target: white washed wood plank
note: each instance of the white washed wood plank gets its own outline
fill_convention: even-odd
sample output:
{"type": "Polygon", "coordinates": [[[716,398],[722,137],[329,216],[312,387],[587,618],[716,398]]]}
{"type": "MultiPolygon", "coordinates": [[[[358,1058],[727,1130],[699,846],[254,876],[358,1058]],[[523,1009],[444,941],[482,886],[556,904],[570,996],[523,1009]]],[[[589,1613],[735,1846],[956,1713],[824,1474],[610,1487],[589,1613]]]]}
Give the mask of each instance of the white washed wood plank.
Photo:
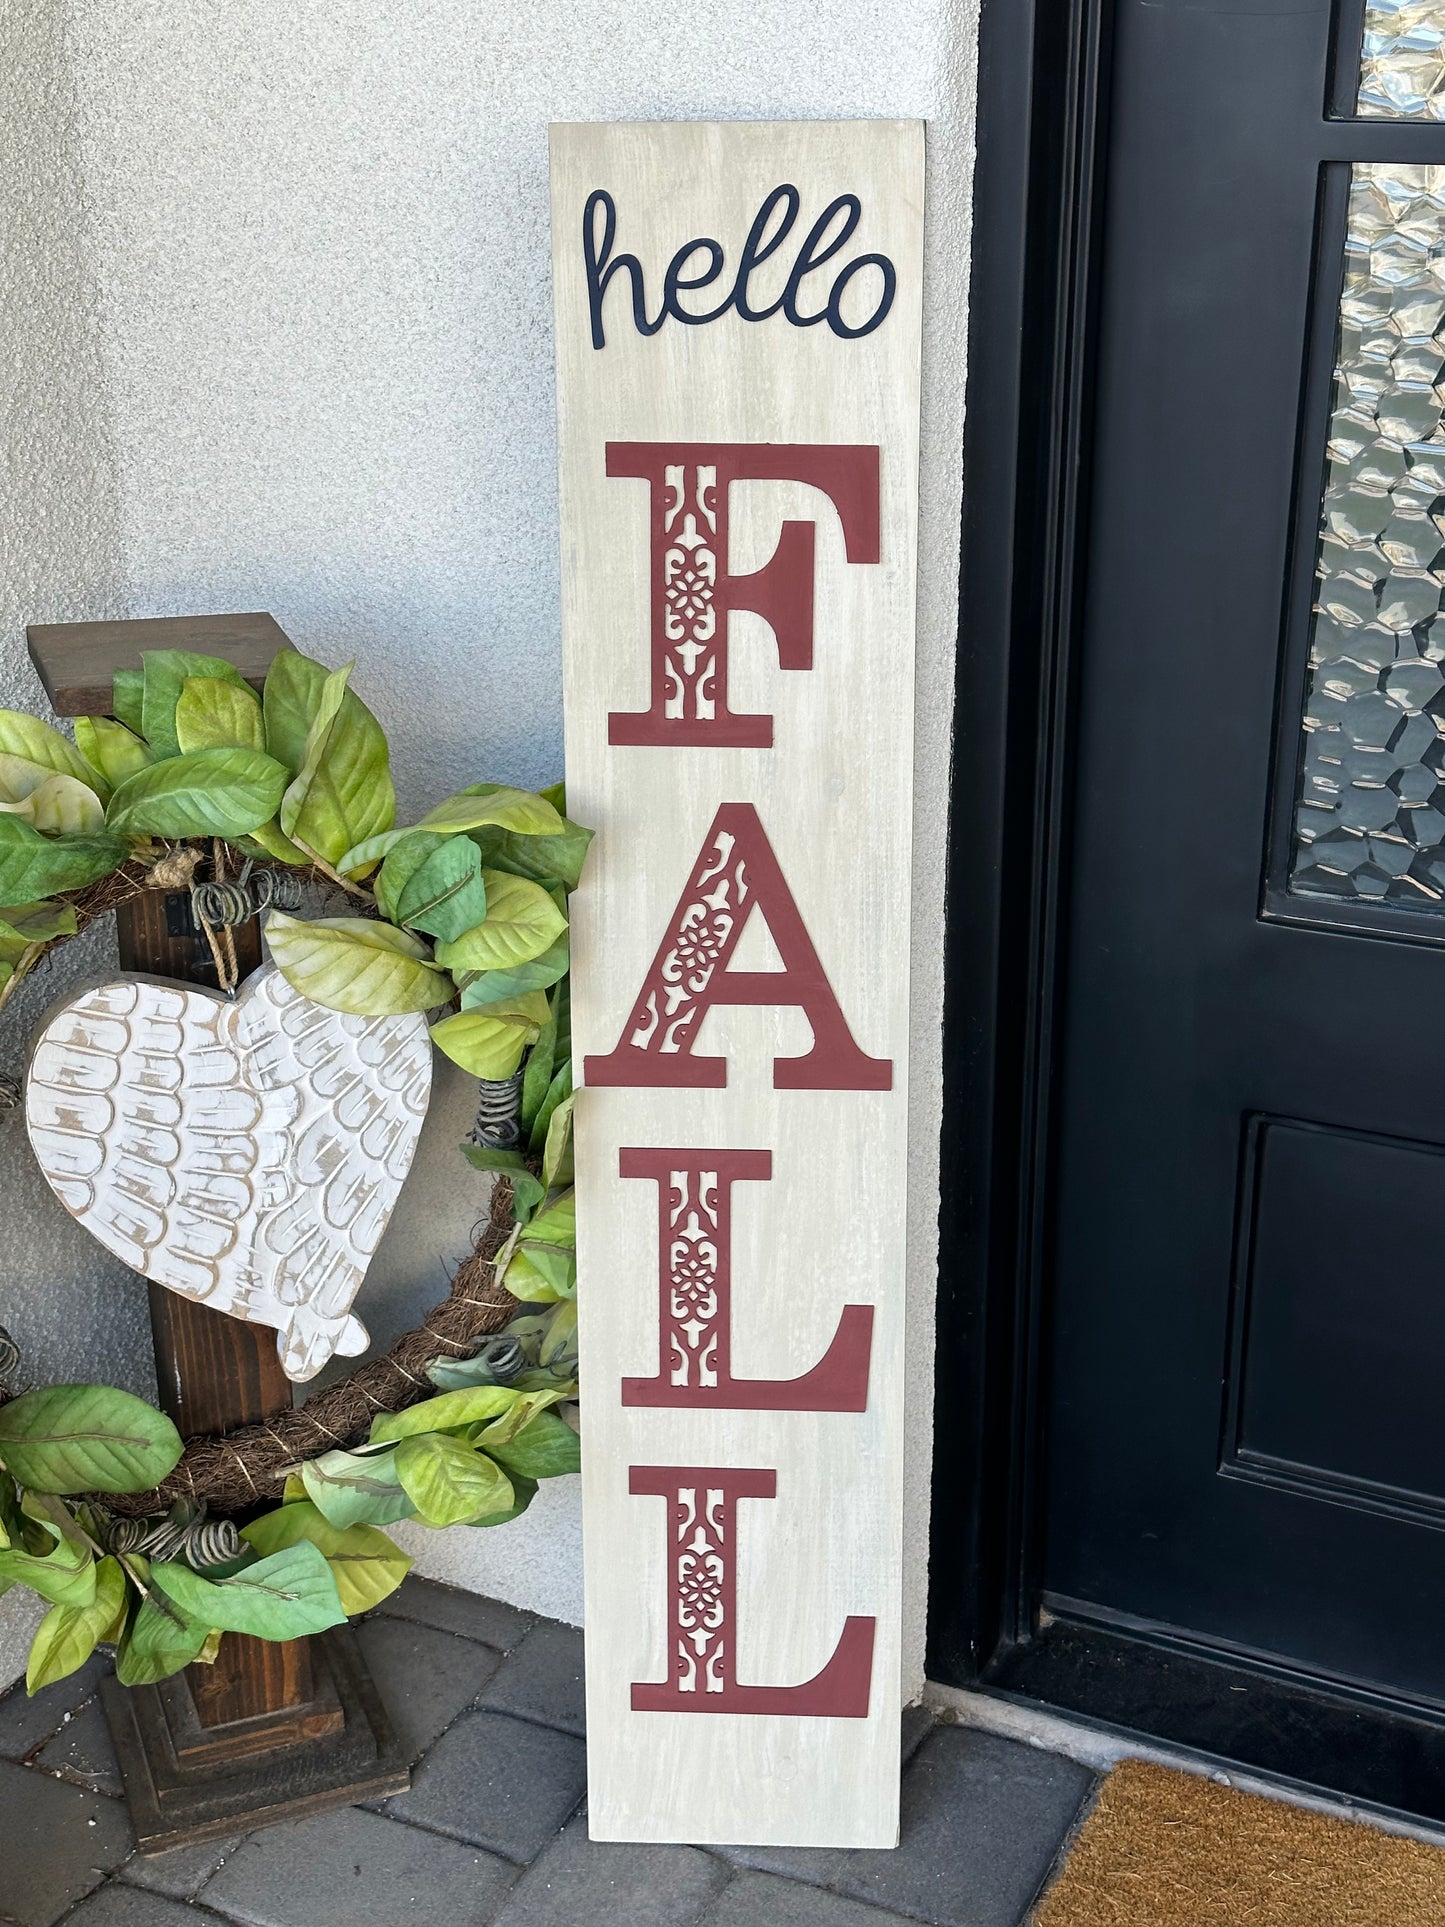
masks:
{"type": "MultiPolygon", "coordinates": [[[[577,1105],[591,1832],[600,1839],[892,1845],[897,1825],[912,680],[921,286],[922,130],[914,122],[565,126],[552,130],[569,808],[601,831],[574,906],[573,1038],[577,1058],[614,1049],[719,806],[754,806],[858,1046],[894,1065],[889,1091],[775,1090],[772,1060],[808,1051],[811,1028],[796,1008],[716,1008],[705,1017],[699,1051],[728,1057],[725,1089],[586,1088],[577,1105]],[[879,448],[881,547],[877,564],[848,563],[838,515],[818,490],[789,481],[738,482],[731,492],[730,568],[762,568],[788,516],[816,524],[814,668],[783,672],[771,631],[747,611],[731,617],[730,707],[775,717],[773,748],[609,747],[608,712],[646,710],[650,693],[648,497],[644,482],[607,477],[605,445],[610,442],[857,444],[879,448]],[[875,1307],[866,1412],[673,1410],[623,1405],[621,1381],[658,1372],[658,1185],[618,1176],[622,1147],[744,1147],[771,1151],[772,1180],[737,1183],[732,1193],[733,1371],[737,1377],[794,1377],[820,1360],[848,1303],[875,1307]],[[800,190],[799,235],[837,194],[857,193],[863,219],[837,263],[877,250],[897,267],[897,292],[884,324],[856,341],[777,317],[635,332],[619,278],[604,303],[605,348],[592,348],[580,229],[588,193],[606,186],[617,205],[617,245],[640,258],[654,314],[666,263],[686,240],[715,236],[731,265],[764,196],[786,181],[800,190]],[[631,1684],[668,1675],[667,1544],[662,1500],[629,1494],[629,1467],[659,1464],[776,1469],[777,1498],[740,1501],[737,1520],[736,1679],[749,1684],[796,1685],[827,1662],[849,1614],[877,1620],[867,1718],[632,1711],[631,1684]]],[[[767,968],[771,945],[756,915],[730,967],[767,968]]],[[[784,247],[753,284],[776,298],[792,248],[784,247]]],[[[815,308],[827,291],[827,269],[804,284],[815,308]]],[[[699,311],[713,290],[684,297],[699,311]]]]}

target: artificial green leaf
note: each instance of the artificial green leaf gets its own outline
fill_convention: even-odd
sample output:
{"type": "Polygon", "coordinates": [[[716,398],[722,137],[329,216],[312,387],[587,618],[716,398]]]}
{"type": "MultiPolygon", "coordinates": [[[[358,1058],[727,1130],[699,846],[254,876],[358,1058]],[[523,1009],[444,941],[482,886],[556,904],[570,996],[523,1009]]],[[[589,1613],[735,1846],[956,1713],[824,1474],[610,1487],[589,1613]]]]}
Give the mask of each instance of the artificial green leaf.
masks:
{"type": "Polygon", "coordinates": [[[333,866],[355,844],[390,829],[395,819],[395,802],[385,735],[374,716],[346,685],[351,665],[333,672],[293,651],[283,651],[274,659],[265,684],[264,706],[269,751],[295,773],[280,810],[280,831],[333,866]]]}
{"type": "Polygon", "coordinates": [[[266,752],[266,739],[260,699],[248,685],[217,677],[186,677],[174,713],[175,736],[182,754],[208,748],[238,748],[266,752]]]}
{"type": "Polygon", "coordinates": [[[563,1395],[557,1388],[547,1388],[525,1394],[517,1398],[509,1409],[500,1416],[476,1429],[473,1441],[476,1447],[496,1456],[496,1446],[509,1444],[543,1412],[560,1401],[563,1395]]]}
{"type": "Polygon", "coordinates": [[[539,1486],[537,1481],[509,1471],[508,1478],[513,1490],[514,1503],[505,1510],[484,1515],[464,1522],[470,1527],[481,1528],[505,1524],[522,1515],[528,1508],[536,1496],[539,1486]]]}
{"type": "Polygon", "coordinates": [[[343,1610],[350,1616],[368,1611],[398,1588],[414,1561],[372,1525],[359,1524],[343,1529],[335,1527],[310,1501],[284,1505],[244,1526],[241,1536],[262,1556],[306,1540],[318,1547],[330,1566],[343,1610]]]}
{"type": "Polygon", "coordinates": [[[395,827],[363,840],[344,853],[334,866],[344,876],[355,876],[374,867],[404,842],[421,835],[442,837],[452,833],[446,832],[419,831],[411,827],[395,827]]]}
{"type": "MultiPolygon", "coordinates": [[[[175,721],[177,706],[187,678],[216,678],[244,686],[244,679],[234,665],[220,658],[183,650],[159,650],[142,652],[143,671],[140,732],[158,758],[174,757],[180,753],[175,721]]],[[[115,710],[123,723],[132,721],[115,710]]]]}
{"type": "Polygon", "coordinates": [[[181,1440],[171,1420],[144,1400],[118,1388],[101,1385],[65,1385],[29,1391],[0,1406],[0,1457],[20,1484],[42,1493],[144,1491],[161,1482],[181,1457],[181,1440]]]}
{"type": "Polygon", "coordinates": [[[516,1402],[518,1395],[505,1386],[486,1386],[448,1393],[422,1401],[398,1412],[377,1414],[372,1423],[370,1442],[376,1444],[430,1432],[439,1432],[495,1418],[516,1402]]]}
{"type": "Polygon", "coordinates": [[[332,1525],[343,1529],[358,1524],[385,1525],[413,1516],[416,1510],[397,1476],[393,1453],[371,1455],[354,1453],[337,1449],[302,1464],[300,1477],[303,1490],[332,1525]]]}
{"type": "Polygon", "coordinates": [[[222,1640],[225,1636],[221,1629],[214,1629],[208,1633],[207,1637],[192,1663],[206,1665],[214,1664],[218,1656],[222,1640]]]}
{"type": "Polygon", "coordinates": [[[121,669],[114,672],[113,681],[112,715],[124,727],[139,738],[144,736],[143,705],[144,671],[140,669],[121,669]]]}
{"type": "Polygon", "coordinates": [[[479,848],[485,865],[545,884],[558,884],[568,891],[577,886],[594,832],[565,820],[560,834],[527,836],[504,830],[480,829],[471,833],[479,848]]]}
{"type": "Polygon", "coordinates": [[[0,941],[29,945],[53,941],[61,937],[75,934],[77,927],[76,912],[72,906],[55,900],[10,906],[0,918],[0,941]]]}
{"type": "Polygon", "coordinates": [[[122,1634],[117,1651],[116,1676],[124,1686],[153,1684],[176,1673],[200,1657],[214,1630],[185,1613],[162,1593],[154,1593],[142,1601],[127,1630],[122,1634]]]}
{"type": "Polygon", "coordinates": [[[29,823],[40,832],[50,835],[84,835],[99,832],[105,828],[105,812],[98,796],[88,785],[66,776],[49,775],[19,802],[0,800],[0,810],[29,823]]]}
{"type": "Polygon", "coordinates": [[[84,759],[77,748],[60,732],[40,719],[25,712],[0,709],[0,756],[13,757],[42,767],[49,772],[67,775],[84,784],[89,784],[89,773],[84,759]]]}
{"type": "Polygon", "coordinates": [[[76,743],[88,768],[109,790],[152,762],[153,757],[145,743],[121,723],[99,716],[83,716],[75,720],[76,743]]]}
{"type": "Polygon", "coordinates": [[[436,1526],[464,1523],[514,1506],[514,1489],[498,1464],[459,1440],[428,1432],[403,1439],[397,1450],[397,1471],[423,1522],[436,1526]]]}
{"type": "Polygon", "coordinates": [[[528,1168],[524,1156],[518,1150],[479,1146],[474,1144],[463,1144],[462,1151],[477,1170],[511,1175],[526,1173],[528,1168]]]}
{"type": "Polygon", "coordinates": [[[0,1587],[15,1583],[26,1585],[52,1604],[80,1608],[90,1605],[95,1596],[97,1583],[95,1562],[89,1548],[71,1538],[58,1538],[47,1552],[34,1552],[14,1546],[0,1551],[0,1587]]]}
{"type": "Polygon", "coordinates": [[[483,870],[488,912],[484,920],[453,942],[438,945],[437,961],[450,970],[476,970],[511,969],[540,956],[552,946],[567,927],[567,920],[546,890],[538,884],[494,870],[483,870]]]}
{"type": "Polygon", "coordinates": [[[415,938],[387,924],[367,919],[300,920],[272,911],[265,926],[266,939],[278,968],[295,990],[326,1007],[357,1015],[390,1015],[433,1008],[450,1000],[451,980],[427,961],[427,948],[415,938]]]}
{"type": "Polygon", "coordinates": [[[559,833],[564,825],[553,805],[534,793],[503,786],[480,784],[468,788],[447,799],[426,814],[417,827],[462,832],[489,826],[533,836],[547,836],[559,833]]]}
{"type": "Polygon", "coordinates": [[[569,1188],[550,1201],[544,1210],[537,1214],[528,1225],[523,1243],[535,1241],[551,1245],[576,1246],[575,1192],[569,1188]]]}
{"type": "Polygon", "coordinates": [[[490,1427],[479,1436],[476,1446],[498,1460],[509,1472],[536,1479],[567,1475],[580,1470],[580,1442],[577,1435],[563,1419],[551,1411],[540,1411],[514,1436],[492,1438],[498,1427],[490,1427]]]}
{"type": "Polygon", "coordinates": [[[542,1172],[542,1181],[549,1191],[555,1184],[567,1182],[566,1163],[570,1148],[573,1112],[575,1098],[569,1094],[554,1106],[547,1120],[542,1172]]]}
{"type": "Polygon", "coordinates": [[[440,1050],[475,1077],[494,1080],[508,1078],[517,1070],[526,1048],[538,1037],[545,1012],[545,1001],[537,991],[510,1004],[499,1004],[452,1014],[433,1026],[430,1034],[440,1050]]]}
{"type": "Polygon", "coordinates": [[[209,748],[171,756],[131,776],[115,790],[105,817],[110,830],[177,838],[208,836],[228,837],[253,831],[274,816],[285,786],[285,768],[265,753],[249,749],[209,748]]]}
{"type": "Polygon", "coordinates": [[[537,1368],[560,1381],[576,1381],[578,1367],[578,1314],[576,1300],[559,1303],[543,1322],[543,1329],[536,1347],[537,1368]]]}
{"type": "Polygon", "coordinates": [[[523,1079],[520,1112],[522,1129],[529,1134],[529,1149],[539,1150],[545,1138],[545,1124],[537,1141],[532,1141],[540,1111],[548,1095],[556,1068],[561,991],[560,987],[549,1001],[549,1015],[528,1058],[523,1079]]]}
{"type": "Polygon", "coordinates": [[[461,1149],[464,1156],[479,1170],[496,1172],[509,1177],[513,1187],[515,1217],[518,1223],[525,1224],[546,1195],[540,1182],[527,1168],[518,1153],[499,1153],[468,1143],[462,1143],[461,1149]],[[494,1159],[510,1156],[518,1158],[516,1165],[495,1163],[494,1159]]]}
{"type": "Polygon", "coordinates": [[[47,837],[13,815],[0,813],[0,907],[27,904],[57,893],[76,890],[118,869],[129,856],[129,846],[121,837],[105,834],[47,837]]]}
{"type": "Polygon", "coordinates": [[[575,1253],[551,1247],[518,1245],[499,1282],[523,1303],[549,1303],[575,1296],[577,1275],[575,1253]]]}
{"type": "Polygon", "coordinates": [[[0,808],[32,824],[37,830],[49,834],[83,834],[103,829],[104,809],[89,770],[84,779],[55,771],[42,764],[16,755],[0,752],[0,808]]]}
{"type": "Polygon", "coordinates": [[[568,971],[570,960],[569,934],[565,930],[557,941],[539,956],[512,969],[487,970],[469,978],[462,986],[461,1008],[465,1010],[512,1000],[528,992],[550,988],[568,971]]]}
{"type": "Polygon", "coordinates": [[[287,1546],[229,1576],[212,1580],[175,1561],[153,1564],[151,1578],[182,1611],[213,1627],[266,1639],[283,1640],[320,1632],[345,1620],[336,1581],[320,1548],[306,1539],[287,1546]]]}
{"type": "Polygon", "coordinates": [[[483,920],[487,911],[487,896],[481,873],[480,856],[474,844],[464,837],[447,837],[429,851],[418,847],[421,838],[408,838],[386,859],[377,888],[378,901],[393,920],[445,941],[454,939],[483,920]]]}
{"type": "Polygon", "coordinates": [[[47,1553],[32,1553],[20,1548],[0,1549],[0,1594],[17,1584],[26,1586],[53,1604],[82,1607],[94,1596],[94,1560],[63,1544],[47,1553]]]}
{"type": "Polygon", "coordinates": [[[127,1595],[125,1574],[115,1557],[105,1557],[95,1566],[95,1593],[90,1603],[82,1607],[56,1605],[44,1616],[31,1641],[26,1674],[27,1693],[32,1694],[79,1669],[90,1657],[96,1646],[114,1633],[117,1619],[124,1614],[127,1595]]]}
{"type": "MultiPolygon", "coordinates": [[[[386,917],[394,922],[402,921],[397,914],[398,899],[413,875],[438,851],[453,840],[447,832],[411,831],[388,832],[384,838],[375,838],[358,847],[366,849],[385,841],[390,842],[390,848],[373,882],[378,906],[386,917]]],[[[347,852],[348,859],[355,852],[347,852]]]]}
{"type": "MultiPolygon", "coordinates": [[[[309,855],[283,835],[275,820],[259,826],[249,835],[258,845],[261,854],[282,862],[297,865],[308,865],[313,861],[309,855]]],[[[245,844],[239,839],[234,839],[244,848],[245,844]]]]}

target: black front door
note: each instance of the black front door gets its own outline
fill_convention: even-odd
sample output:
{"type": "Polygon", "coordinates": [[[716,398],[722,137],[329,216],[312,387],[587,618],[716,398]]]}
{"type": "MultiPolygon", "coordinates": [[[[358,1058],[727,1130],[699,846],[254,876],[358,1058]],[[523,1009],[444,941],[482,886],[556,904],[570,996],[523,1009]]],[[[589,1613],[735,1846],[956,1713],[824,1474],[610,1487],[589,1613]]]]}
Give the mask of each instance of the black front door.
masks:
{"type": "MultiPolygon", "coordinates": [[[[1431,1740],[1445,1714],[1445,932],[1445,94],[1445,10],[1289,0],[1123,0],[1102,22],[1108,97],[1097,137],[1092,273],[1070,327],[1092,326],[1079,508],[1067,755],[1054,789],[1053,994],[1041,1047],[1032,1393],[1015,1447],[1036,1467],[1023,1515],[1018,1643],[1003,1640],[991,1669],[1001,1684],[1196,1741],[1304,1779],[1347,1780],[1350,1720],[1388,1706],[1431,1740]],[[1274,1689],[1306,1684],[1338,1727],[1322,1768],[1309,1718],[1291,1734],[1274,1689]],[[1234,1706],[1154,1719],[1150,1701],[1233,1694],[1234,1706]]],[[[1401,1780],[1349,1790],[1407,1805],[1401,1780]]]]}

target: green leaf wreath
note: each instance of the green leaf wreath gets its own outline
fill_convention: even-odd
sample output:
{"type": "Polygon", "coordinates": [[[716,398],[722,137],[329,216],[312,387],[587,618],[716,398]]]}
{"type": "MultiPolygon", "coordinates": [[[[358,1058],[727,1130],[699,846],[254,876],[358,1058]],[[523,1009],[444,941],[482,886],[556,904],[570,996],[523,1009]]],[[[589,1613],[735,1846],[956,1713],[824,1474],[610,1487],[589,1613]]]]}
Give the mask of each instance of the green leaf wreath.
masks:
{"type": "Polygon", "coordinates": [[[220,876],[229,850],[238,869],[288,870],[346,893],[350,914],[309,919],[272,909],[264,929],[274,963],[296,990],[322,1005],[358,1016],[430,1011],[436,1046],[473,1076],[495,1084],[521,1075],[516,1146],[462,1149],[475,1167],[507,1178],[514,1219],[494,1276],[523,1305],[504,1333],[505,1374],[496,1343],[427,1366],[436,1395],[372,1419],[369,1436],[289,1467],[281,1503],[237,1523],[180,1500],[160,1522],[111,1510],[107,1497],[151,1492],[181,1461],[183,1444],[171,1420],[131,1393],[95,1384],[41,1388],[6,1397],[0,1357],[0,1591],[27,1585],[50,1605],[32,1643],[26,1682],[31,1693],[80,1667],[99,1644],[114,1644],[122,1683],[149,1683],[214,1656],[226,1631],[280,1640],[322,1630],[374,1605],[398,1586],[412,1562],[380,1528],[410,1517],[434,1526],[503,1524],[526,1510],[542,1480],[578,1470],[577,1435],[555,1408],[576,1395],[575,1220],[572,1195],[568,895],[578,881],[592,833],[567,819],[561,785],[538,793],[482,782],[449,797],[411,826],[398,826],[386,734],[350,685],[351,664],[335,671],[288,648],[274,658],[260,695],[222,658],[155,650],[115,677],[112,716],[79,718],[74,741],[33,715],[0,710],[0,1007],[47,953],[130,892],[188,877],[205,851],[220,876]]]}

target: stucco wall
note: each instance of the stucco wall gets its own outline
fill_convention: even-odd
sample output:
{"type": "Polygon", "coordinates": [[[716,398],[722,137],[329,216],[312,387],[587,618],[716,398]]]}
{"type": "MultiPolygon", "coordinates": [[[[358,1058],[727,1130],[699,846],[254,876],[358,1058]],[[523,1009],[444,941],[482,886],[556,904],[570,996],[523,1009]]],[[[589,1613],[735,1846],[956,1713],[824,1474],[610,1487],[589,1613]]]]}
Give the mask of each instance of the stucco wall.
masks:
{"type": "MultiPolygon", "coordinates": [[[[21,406],[2,420],[0,702],[41,706],[22,653],[24,621],[269,608],[300,647],[336,662],[359,657],[358,684],[391,732],[404,811],[479,776],[536,785],[559,773],[561,736],[546,129],[549,119],[920,116],[931,123],[921,539],[911,1176],[912,1434],[908,1529],[908,1686],[921,1683],[937,1178],[943,846],[956,579],[972,101],[972,0],[699,1],[674,19],[637,0],[602,0],[584,13],[553,0],[78,0],[0,0],[5,127],[0,194],[6,265],[0,324],[21,349],[21,406]]],[[[143,1387],[149,1374],[143,1292],[66,1222],[31,1173],[17,1120],[0,1116],[0,1183],[5,1235],[0,1304],[39,1379],[88,1374],[143,1387]]],[[[468,1092],[461,1078],[446,1081],[404,1199],[358,1309],[383,1342],[432,1300],[484,1199],[452,1147],[465,1128],[468,1092]]],[[[401,1531],[425,1571],[572,1619],[580,1617],[580,1536],[575,1486],[558,1482],[517,1525],[489,1533],[401,1531]]],[[[0,1678],[18,1670],[19,1639],[0,1604],[0,1678]]],[[[0,1069],[19,1055],[18,1025],[0,1025],[0,1069]]],[[[26,1006],[36,1011],[61,986],[53,976],[26,1006]]]]}

